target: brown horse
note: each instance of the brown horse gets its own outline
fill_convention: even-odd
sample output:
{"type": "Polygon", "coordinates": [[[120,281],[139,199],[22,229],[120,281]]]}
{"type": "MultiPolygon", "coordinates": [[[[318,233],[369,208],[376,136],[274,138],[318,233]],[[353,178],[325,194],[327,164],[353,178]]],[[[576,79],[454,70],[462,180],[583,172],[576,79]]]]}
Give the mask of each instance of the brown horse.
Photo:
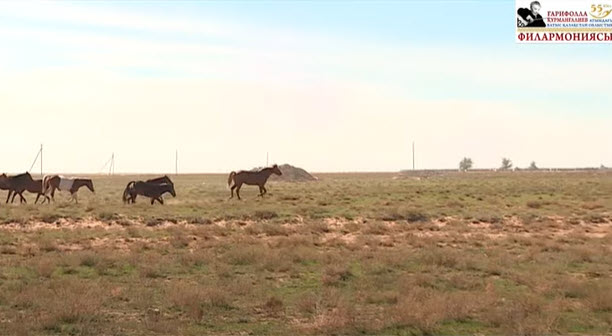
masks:
{"type": "Polygon", "coordinates": [[[271,167],[264,168],[258,171],[240,171],[236,172],[232,171],[229,175],[228,180],[228,187],[232,186],[231,187],[231,194],[230,199],[233,198],[234,189],[236,189],[236,194],[239,200],[241,199],[239,193],[242,184],[251,185],[258,185],[260,192],[259,196],[263,197],[267,192],[265,185],[268,179],[273,173],[278,175],[282,175],[282,173],[276,164],[271,167]]]}
{"type": "Polygon", "coordinates": [[[43,194],[47,197],[51,194],[51,198],[54,202],[54,196],[55,190],[64,190],[69,191],[71,195],[71,199],[78,203],[77,194],[76,194],[80,188],[84,186],[88,188],[92,193],[95,193],[93,183],[91,179],[75,178],[73,179],[62,177],[58,175],[52,175],[50,176],[46,176],[43,178],[42,189],[43,194]]]}
{"type": "Polygon", "coordinates": [[[8,199],[9,199],[12,193],[8,179],[8,176],[4,173],[0,175],[0,190],[8,190],[7,201],[6,201],[8,204],[8,199]]]}
{"type": "Polygon", "coordinates": [[[38,194],[35,204],[39,198],[41,193],[40,191],[42,183],[38,180],[33,180],[29,172],[21,174],[12,176],[8,176],[5,174],[0,175],[0,189],[9,190],[6,202],[7,204],[12,194],[11,204],[17,195],[21,196],[20,197],[20,203],[27,203],[27,200],[23,197],[23,192],[26,191],[34,192],[38,194]]]}
{"type": "MultiPolygon", "coordinates": [[[[130,181],[124,190],[123,194],[122,199],[124,203],[135,203],[135,200],[138,194],[132,191],[134,184],[138,181],[130,181]]],[[[156,184],[161,184],[165,183],[174,186],[174,185],[170,178],[166,174],[164,176],[144,181],[144,182],[156,184]]],[[[163,202],[163,197],[162,200],[163,202]]]]}
{"type": "Polygon", "coordinates": [[[174,189],[174,185],[170,183],[147,182],[139,181],[131,181],[126,188],[129,194],[129,198],[134,203],[137,195],[140,195],[151,198],[151,205],[157,200],[160,204],[164,204],[162,197],[163,194],[167,192],[171,194],[173,197],[177,197],[174,189]]]}
{"type": "MultiPolygon", "coordinates": [[[[38,204],[37,203],[41,196],[43,196],[43,199],[41,203],[43,205],[46,199],[49,204],[50,200],[49,197],[43,194],[42,191],[42,179],[33,179],[31,182],[26,185],[26,187],[25,191],[29,191],[28,192],[37,194],[37,196],[34,204],[38,204]]],[[[12,199],[11,198],[11,203],[13,203],[16,195],[18,194],[14,192],[12,199]]]]}

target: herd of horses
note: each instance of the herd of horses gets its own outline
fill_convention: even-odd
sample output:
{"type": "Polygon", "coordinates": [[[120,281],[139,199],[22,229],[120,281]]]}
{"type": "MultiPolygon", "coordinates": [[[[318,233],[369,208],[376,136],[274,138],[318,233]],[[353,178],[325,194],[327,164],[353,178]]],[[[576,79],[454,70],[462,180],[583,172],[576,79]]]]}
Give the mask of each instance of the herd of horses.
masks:
{"type": "MultiPolygon", "coordinates": [[[[93,180],[85,178],[69,178],[58,175],[47,175],[40,179],[34,179],[29,172],[11,176],[4,174],[0,175],[0,190],[8,190],[6,202],[14,202],[16,195],[20,196],[20,203],[28,202],[22,194],[26,191],[37,194],[35,205],[41,197],[44,197],[41,203],[55,201],[54,196],[56,191],[68,191],[72,200],[78,204],[77,192],[81,187],[85,187],[95,194],[93,180]]],[[[125,188],[122,197],[122,201],[127,204],[134,204],[138,195],[150,198],[150,204],[159,203],[164,205],[163,195],[168,193],[176,197],[174,185],[169,176],[165,175],[161,177],[144,181],[130,181],[125,188]]],[[[257,185],[259,189],[259,196],[263,197],[267,192],[265,185],[271,174],[283,175],[277,164],[255,171],[246,171],[230,172],[228,179],[228,188],[230,188],[230,199],[234,197],[234,189],[239,200],[241,185],[257,185]]]]}

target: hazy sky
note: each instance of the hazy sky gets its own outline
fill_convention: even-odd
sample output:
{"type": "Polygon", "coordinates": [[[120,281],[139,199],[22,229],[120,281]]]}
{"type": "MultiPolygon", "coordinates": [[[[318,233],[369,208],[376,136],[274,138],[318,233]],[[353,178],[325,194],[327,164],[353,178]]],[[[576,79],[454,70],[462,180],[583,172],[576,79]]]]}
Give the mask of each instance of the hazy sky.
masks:
{"type": "Polygon", "coordinates": [[[380,1],[212,2],[0,2],[0,120],[2,138],[0,171],[19,172],[29,168],[41,142],[44,146],[45,172],[98,172],[114,151],[117,172],[174,172],[174,151],[178,148],[180,172],[222,172],[264,165],[268,151],[271,162],[295,164],[311,171],[394,171],[412,167],[411,142],[416,141],[416,168],[455,168],[464,155],[472,158],[477,168],[498,167],[503,156],[524,167],[534,159],[539,166],[612,166],[612,45],[517,45],[514,41],[514,1],[380,1]]]}

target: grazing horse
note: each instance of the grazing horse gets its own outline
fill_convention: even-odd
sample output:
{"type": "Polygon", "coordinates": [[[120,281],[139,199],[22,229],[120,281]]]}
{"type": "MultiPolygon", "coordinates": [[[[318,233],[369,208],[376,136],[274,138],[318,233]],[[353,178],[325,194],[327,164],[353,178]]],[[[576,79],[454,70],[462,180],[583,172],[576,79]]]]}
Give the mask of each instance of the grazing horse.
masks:
{"type": "Polygon", "coordinates": [[[21,174],[12,176],[8,176],[5,174],[0,175],[0,189],[10,190],[9,191],[6,202],[7,204],[12,194],[12,203],[16,195],[20,195],[20,203],[27,202],[22,193],[27,190],[34,189],[36,188],[36,181],[32,179],[31,175],[27,172],[21,174]]]}
{"type": "Polygon", "coordinates": [[[232,186],[231,187],[231,195],[230,199],[233,198],[234,189],[236,189],[236,194],[239,200],[241,199],[239,193],[242,184],[251,185],[258,185],[260,192],[259,196],[263,197],[267,192],[265,185],[268,179],[273,173],[279,175],[283,175],[279,168],[275,163],[272,167],[267,167],[262,169],[258,171],[240,171],[236,172],[232,171],[229,175],[228,180],[228,187],[232,186]]]}
{"type": "Polygon", "coordinates": [[[47,197],[51,194],[51,198],[54,202],[54,196],[55,190],[65,191],[69,191],[71,195],[71,199],[78,203],[77,194],[76,194],[79,189],[84,186],[88,188],[91,192],[95,193],[93,183],[91,179],[75,178],[67,178],[57,175],[47,176],[43,177],[42,189],[42,193],[47,197]]]}
{"type": "Polygon", "coordinates": [[[136,196],[140,195],[151,198],[151,205],[157,200],[160,204],[164,204],[162,197],[163,194],[167,192],[171,194],[174,197],[176,197],[175,189],[173,184],[169,183],[143,182],[144,181],[131,181],[126,188],[130,196],[128,196],[132,203],[135,203],[136,196]]]}
{"type": "MultiPolygon", "coordinates": [[[[122,199],[124,203],[135,203],[135,200],[137,196],[137,193],[131,192],[131,189],[133,189],[134,185],[137,181],[132,181],[130,182],[129,182],[124,190],[123,194],[122,199]]],[[[174,184],[171,180],[167,175],[164,175],[164,176],[144,181],[144,182],[157,184],[161,184],[165,183],[174,186],[174,184]]]]}

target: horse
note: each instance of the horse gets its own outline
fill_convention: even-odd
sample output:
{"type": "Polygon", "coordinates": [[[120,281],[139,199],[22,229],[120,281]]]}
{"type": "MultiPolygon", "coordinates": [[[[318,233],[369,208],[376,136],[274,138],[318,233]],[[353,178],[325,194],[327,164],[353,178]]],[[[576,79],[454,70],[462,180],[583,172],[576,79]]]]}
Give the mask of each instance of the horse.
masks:
{"type": "Polygon", "coordinates": [[[80,188],[84,186],[88,188],[92,193],[95,193],[93,183],[91,179],[77,178],[66,178],[62,176],[56,175],[48,175],[43,178],[42,189],[42,193],[47,197],[51,194],[51,198],[54,202],[54,196],[55,190],[61,190],[69,191],[71,195],[71,199],[78,203],[77,194],[76,194],[80,188]]]}
{"type": "MultiPolygon", "coordinates": [[[[122,199],[124,203],[135,203],[135,198],[136,200],[137,194],[136,193],[130,192],[134,185],[137,181],[130,181],[124,190],[123,194],[122,199]]],[[[144,181],[144,182],[157,184],[161,184],[165,183],[174,186],[174,184],[171,180],[167,175],[164,175],[164,176],[144,181]]]]}
{"type": "MultiPolygon", "coordinates": [[[[12,203],[17,195],[21,196],[20,197],[20,203],[27,203],[27,201],[22,194],[24,191],[37,190],[36,183],[32,178],[29,172],[24,173],[12,176],[8,176],[5,174],[0,175],[0,189],[9,190],[6,201],[7,204],[9,200],[13,195],[11,202],[12,203]]],[[[36,191],[32,192],[40,193],[36,191]]]]}
{"type": "Polygon", "coordinates": [[[12,193],[12,192],[10,189],[10,185],[8,179],[8,175],[7,177],[6,173],[4,173],[0,175],[0,190],[7,190],[9,191],[7,197],[7,202],[10,197],[12,193]]]}
{"type": "MultiPolygon", "coordinates": [[[[50,200],[49,197],[43,194],[42,191],[42,179],[34,179],[25,185],[26,189],[24,190],[29,192],[37,194],[37,196],[34,204],[38,204],[37,203],[41,196],[43,196],[43,199],[41,203],[43,205],[46,199],[49,204],[50,200]]],[[[13,203],[16,195],[18,194],[14,192],[12,199],[11,198],[11,203],[13,203]]]]}
{"type": "Polygon", "coordinates": [[[143,182],[145,181],[131,181],[126,188],[129,194],[129,198],[133,201],[131,202],[134,203],[137,195],[140,195],[151,198],[151,205],[153,205],[156,200],[161,204],[164,204],[163,198],[161,197],[164,193],[169,192],[174,198],[176,195],[173,184],[169,183],[143,182]]]}
{"type": "Polygon", "coordinates": [[[240,171],[236,172],[232,171],[229,175],[228,180],[228,187],[231,187],[231,193],[230,200],[234,195],[234,189],[236,189],[236,194],[239,200],[241,199],[239,193],[242,184],[251,185],[258,185],[260,192],[259,196],[262,197],[268,192],[264,186],[271,174],[282,175],[282,173],[277,164],[275,164],[271,167],[267,167],[262,169],[258,171],[240,171]]]}

